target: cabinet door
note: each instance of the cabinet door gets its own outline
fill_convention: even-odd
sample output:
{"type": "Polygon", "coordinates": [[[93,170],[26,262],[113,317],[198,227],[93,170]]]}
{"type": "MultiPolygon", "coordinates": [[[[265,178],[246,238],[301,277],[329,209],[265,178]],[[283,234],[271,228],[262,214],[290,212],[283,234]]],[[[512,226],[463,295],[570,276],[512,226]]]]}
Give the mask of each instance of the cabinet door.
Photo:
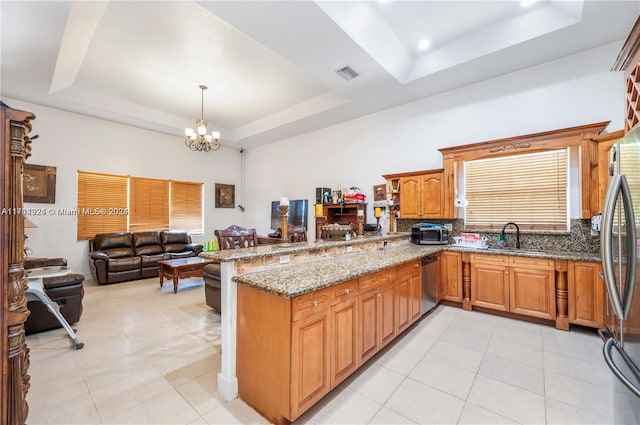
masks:
{"type": "Polygon", "coordinates": [[[510,268],[510,286],[509,290],[510,298],[510,312],[546,319],[555,320],[556,316],[555,291],[555,274],[553,270],[535,269],[516,267],[510,268]]]}
{"type": "Polygon", "coordinates": [[[509,294],[508,267],[502,265],[489,263],[473,262],[471,265],[471,305],[476,306],[483,307],[503,311],[509,311],[509,294]]]}
{"type": "Polygon", "coordinates": [[[379,313],[378,290],[375,288],[366,292],[361,292],[359,298],[359,326],[360,358],[361,364],[378,351],[380,338],[378,321],[379,313]]]}
{"type": "Polygon", "coordinates": [[[461,258],[460,253],[456,252],[441,251],[438,255],[439,268],[439,272],[437,290],[437,301],[444,300],[456,302],[462,302],[463,296],[462,271],[461,258]]]}
{"type": "Polygon", "coordinates": [[[570,323],[597,328],[601,328],[605,326],[605,291],[604,282],[597,273],[601,271],[601,263],[570,261],[568,264],[568,314],[570,323]]]}
{"type": "Polygon", "coordinates": [[[410,323],[413,323],[421,317],[422,311],[421,312],[422,304],[422,292],[421,269],[419,261],[417,261],[411,264],[412,271],[410,285],[410,323]]]}
{"type": "Polygon", "coordinates": [[[332,340],[331,349],[331,389],[358,368],[360,354],[358,348],[358,297],[353,297],[331,307],[331,336],[332,340]]]}
{"type": "Polygon", "coordinates": [[[441,218],[444,216],[443,211],[443,172],[432,173],[422,176],[421,187],[421,205],[420,218],[441,218]]]}
{"type": "Polygon", "coordinates": [[[410,273],[403,273],[399,270],[397,278],[397,285],[396,298],[397,302],[396,309],[397,316],[396,320],[398,332],[401,332],[411,324],[412,320],[412,314],[411,310],[412,306],[411,293],[411,283],[412,277],[410,273]]]}
{"type": "Polygon", "coordinates": [[[307,409],[330,390],[330,376],[329,329],[328,310],[315,314],[306,316],[292,324],[291,361],[291,411],[292,417],[296,417],[307,409]]]}
{"type": "Polygon", "coordinates": [[[413,176],[409,177],[404,177],[400,179],[400,218],[420,218],[421,208],[420,202],[421,200],[421,180],[420,176],[413,176]]]}
{"type": "Polygon", "coordinates": [[[394,339],[397,333],[396,312],[396,284],[395,280],[379,287],[378,297],[380,305],[379,311],[380,341],[380,348],[384,346],[392,340],[394,339]]]}

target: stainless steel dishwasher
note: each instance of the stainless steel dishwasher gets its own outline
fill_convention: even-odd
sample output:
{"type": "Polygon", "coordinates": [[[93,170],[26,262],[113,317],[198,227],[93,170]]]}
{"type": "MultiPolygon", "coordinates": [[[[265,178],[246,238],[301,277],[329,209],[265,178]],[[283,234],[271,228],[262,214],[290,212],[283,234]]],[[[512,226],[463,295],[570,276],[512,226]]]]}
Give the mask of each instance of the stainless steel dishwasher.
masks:
{"type": "Polygon", "coordinates": [[[421,309],[423,315],[427,313],[436,306],[436,288],[438,269],[437,254],[432,254],[422,258],[421,264],[422,264],[421,276],[422,292],[422,300],[421,309]]]}

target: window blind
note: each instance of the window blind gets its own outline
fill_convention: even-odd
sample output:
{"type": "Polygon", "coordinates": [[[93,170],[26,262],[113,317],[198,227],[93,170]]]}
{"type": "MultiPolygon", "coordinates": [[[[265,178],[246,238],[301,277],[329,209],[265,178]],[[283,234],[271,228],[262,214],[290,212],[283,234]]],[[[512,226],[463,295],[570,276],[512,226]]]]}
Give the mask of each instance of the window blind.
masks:
{"type": "Polygon", "coordinates": [[[127,218],[126,210],[128,206],[128,177],[113,175],[78,171],[78,203],[77,240],[92,239],[96,234],[103,233],[127,231],[127,218]]]}
{"type": "Polygon", "coordinates": [[[540,230],[568,230],[567,196],[567,148],[549,151],[514,155],[468,161],[464,161],[464,174],[465,196],[467,203],[465,210],[465,227],[472,229],[500,229],[506,222],[516,222],[521,229],[540,230]]]}
{"type": "Polygon", "coordinates": [[[179,182],[171,181],[170,225],[171,230],[185,230],[193,234],[203,234],[203,218],[202,201],[203,183],[179,182]]]}
{"type": "Polygon", "coordinates": [[[130,208],[129,231],[157,231],[169,229],[169,181],[164,180],[136,177],[130,177],[130,208]]]}

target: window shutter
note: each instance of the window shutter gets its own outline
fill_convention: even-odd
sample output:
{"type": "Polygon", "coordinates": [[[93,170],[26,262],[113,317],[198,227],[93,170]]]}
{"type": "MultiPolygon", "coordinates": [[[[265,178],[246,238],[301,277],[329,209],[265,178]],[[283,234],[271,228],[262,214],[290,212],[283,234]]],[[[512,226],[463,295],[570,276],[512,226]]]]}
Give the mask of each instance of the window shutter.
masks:
{"type": "Polygon", "coordinates": [[[130,214],[129,229],[131,232],[142,231],[156,231],[167,230],[169,227],[169,207],[168,203],[169,195],[169,181],[155,179],[135,177],[130,177],[130,214]]]}
{"type": "Polygon", "coordinates": [[[202,201],[203,183],[179,182],[171,181],[170,227],[173,230],[185,230],[192,234],[203,234],[203,216],[202,201]]]}
{"type": "Polygon", "coordinates": [[[556,150],[468,161],[464,161],[464,174],[465,196],[468,203],[465,209],[465,227],[472,229],[498,229],[508,222],[516,222],[521,229],[540,230],[568,230],[567,193],[567,149],[556,150]]]}
{"type": "Polygon", "coordinates": [[[78,171],[77,175],[78,181],[78,208],[79,212],[77,224],[77,240],[91,239],[98,233],[120,232],[127,231],[127,215],[121,213],[127,209],[127,194],[128,176],[122,176],[78,171]]]}

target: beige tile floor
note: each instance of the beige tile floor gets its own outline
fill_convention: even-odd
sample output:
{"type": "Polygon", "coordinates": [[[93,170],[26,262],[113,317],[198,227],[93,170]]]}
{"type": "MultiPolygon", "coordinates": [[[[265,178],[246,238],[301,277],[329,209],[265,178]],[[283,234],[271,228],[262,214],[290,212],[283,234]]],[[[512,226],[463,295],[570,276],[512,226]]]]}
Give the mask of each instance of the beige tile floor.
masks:
{"type": "MultiPolygon", "coordinates": [[[[413,424],[606,424],[611,423],[613,378],[602,361],[600,340],[595,334],[581,331],[562,332],[550,327],[442,306],[414,326],[301,417],[296,423],[323,424],[413,424]]],[[[173,294],[171,284],[160,290],[156,278],[102,287],[88,280],[85,284],[84,314],[76,327],[85,349],[73,351],[70,341],[61,329],[29,336],[31,388],[28,394],[30,424],[206,424],[265,423],[265,419],[240,400],[223,402],[216,393],[216,376],[220,366],[220,317],[205,305],[202,279],[181,280],[179,293],[173,294]]]]}

